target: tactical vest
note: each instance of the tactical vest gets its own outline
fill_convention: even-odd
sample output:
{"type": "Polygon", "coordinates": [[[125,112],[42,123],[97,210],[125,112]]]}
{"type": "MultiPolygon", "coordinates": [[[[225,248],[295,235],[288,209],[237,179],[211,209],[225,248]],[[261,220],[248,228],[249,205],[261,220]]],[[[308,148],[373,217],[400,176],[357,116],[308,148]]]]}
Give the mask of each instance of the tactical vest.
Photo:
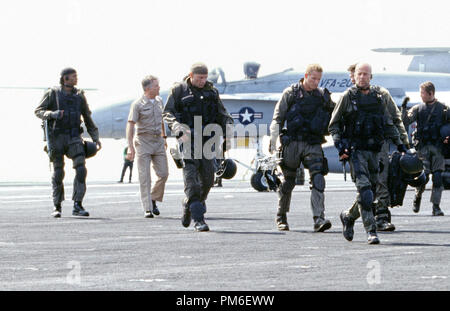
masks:
{"type": "Polygon", "coordinates": [[[379,93],[378,88],[371,86],[368,95],[363,95],[357,87],[352,87],[348,92],[352,105],[352,112],[349,116],[345,118],[345,123],[344,138],[348,139],[351,143],[352,147],[359,150],[366,150],[378,152],[380,151],[384,141],[385,111],[382,101],[382,95],[379,93]]]}
{"type": "Polygon", "coordinates": [[[187,83],[183,82],[178,87],[182,89],[174,92],[180,94],[175,97],[175,108],[178,112],[177,119],[182,123],[187,125],[191,128],[194,128],[194,116],[202,116],[202,128],[209,124],[216,122],[218,111],[218,106],[217,104],[219,97],[217,90],[213,88],[211,84],[203,89],[199,89],[194,87],[190,87],[187,83]]]}
{"type": "Polygon", "coordinates": [[[72,93],[68,94],[60,90],[54,90],[54,95],[58,96],[58,99],[55,98],[54,107],[56,107],[56,110],[64,110],[62,119],[54,121],[52,127],[55,134],[64,134],[71,135],[71,137],[78,137],[82,132],[81,123],[81,113],[82,97],[80,92],[72,93]]]}
{"type": "Polygon", "coordinates": [[[441,142],[440,128],[444,125],[445,107],[441,103],[436,101],[433,107],[429,111],[425,103],[421,104],[418,109],[416,132],[414,135],[414,139],[416,140],[416,145],[419,144],[421,145],[432,144],[434,145],[441,142]]]}
{"type": "Polygon", "coordinates": [[[327,133],[329,122],[331,117],[331,113],[327,108],[331,100],[328,90],[319,88],[313,91],[311,95],[306,95],[298,83],[291,86],[293,91],[293,95],[288,105],[288,109],[286,115],[286,120],[287,134],[291,140],[298,141],[305,141],[310,144],[320,144],[326,141],[324,137],[327,133]]]}

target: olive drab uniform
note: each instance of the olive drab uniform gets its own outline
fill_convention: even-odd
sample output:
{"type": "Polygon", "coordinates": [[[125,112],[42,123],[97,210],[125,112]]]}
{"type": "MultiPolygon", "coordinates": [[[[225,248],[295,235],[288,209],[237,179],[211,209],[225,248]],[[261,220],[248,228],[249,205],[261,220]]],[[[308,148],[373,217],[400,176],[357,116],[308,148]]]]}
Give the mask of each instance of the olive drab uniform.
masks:
{"type": "Polygon", "coordinates": [[[328,131],[328,125],[334,106],[327,89],[319,88],[309,92],[305,91],[301,82],[284,89],[282,97],[275,107],[273,118],[270,128],[271,132],[271,150],[274,150],[280,127],[286,126],[279,137],[282,145],[281,153],[282,161],[280,165],[284,178],[278,190],[279,199],[277,217],[278,226],[280,230],[288,230],[286,218],[286,213],[289,212],[292,192],[295,186],[296,174],[297,170],[302,164],[309,170],[311,187],[311,199],[310,204],[315,225],[320,226],[325,222],[324,213],[324,199],[325,181],[324,177],[328,172],[328,168],[321,145],[326,141],[324,137],[328,131]]]}
{"type": "MultiPolygon", "coordinates": [[[[380,170],[376,190],[376,203],[374,212],[378,227],[381,231],[383,228],[383,223],[391,223],[391,215],[388,207],[391,206],[389,189],[388,185],[389,165],[390,161],[389,154],[390,140],[385,140],[379,153],[380,170]]],[[[405,146],[409,146],[408,136],[402,121],[401,113],[388,91],[384,88],[377,86],[373,86],[374,90],[386,98],[386,104],[394,125],[397,129],[400,135],[400,139],[405,146]]],[[[356,200],[349,212],[356,220],[360,216],[359,213],[358,203],[356,200]]],[[[396,228],[390,224],[390,231],[396,228]]]]}
{"type": "Polygon", "coordinates": [[[211,188],[214,183],[214,157],[205,157],[202,151],[204,145],[211,136],[203,136],[203,133],[195,133],[194,130],[203,130],[207,125],[214,124],[218,124],[222,129],[225,136],[227,124],[233,124],[233,120],[226,110],[221,101],[217,89],[213,87],[212,83],[208,81],[203,88],[198,88],[192,85],[189,77],[185,82],[175,84],[169,93],[163,115],[165,121],[171,130],[176,136],[180,136],[185,128],[189,128],[191,132],[191,147],[189,151],[184,145],[184,165],[183,170],[185,199],[182,205],[189,210],[195,222],[199,222],[204,221],[204,215],[206,211],[205,201],[211,188]],[[201,128],[194,128],[194,124],[201,116],[201,128]],[[200,144],[201,150],[197,148],[200,144]]]}
{"type": "Polygon", "coordinates": [[[353,223],[361,214],[366,232],[371,233],[376,233],[376,224],[372,208],[376,193],[376,188],[379,175],[379,154],[386,139],[391,139],[396,146],[402,145],[399,132],[387,107],[388,93],[380,91],[378,87],[370,86],[369,92],[366,96],[356,87],[351,87],[343,94],[334,111],[330,123],[329,129],[337,148],[341,152],[346,149],[350,150],[349,162],[351,170],[352,179],[355,183],[358,191],[357,200],[360,213],[356,213],[351,209],[346,213],[353,223]]]}
{"type": "MultiPolygon", "coordinates": [[[[420,158],[423,162],[428,180],[430,172],[432,175],[432,191],[430,201],[434,205],[439,205],[440,203],[443,189],[442,172],[445,171],[445,160],[442,153],[443,141],[446,137],[441,137],[440,131],[441,127],[450,122],[450,107],[438,101],[431,105],[423,103],[415,106],[408,111],[402,108],[402,118],[405,126],[409,126],[412,122],[417,122],[415,134],[413,134],[414,144],[420,158]]],[[[422,195],[425,189],[426,183],[423,186],[416,188],[416,200],[419,200],[419,207],[422,195]]]]}
{"type": "Polygon", "coordinates": [[[88,105],[83,91],[75,88],[69,93],[65,92],[61,87],[56,87],[48,90],[44,95],[39,105],[35,110],[36,116],[48,122],[48,131],[50,151],[50,158],[53,163],[54,170],[52,178],[53,200],[55,206],[59,206],[64,199],[64,188],[63,184],[64,172],[64,155],[71,159],[76,173],[73,185],[73,194],[72,199],[77,202],[82,202],[86,191],[86,180],[87,172],[85,164],[85,151],[83,142],[81,135],[83,131],[81,117],[82,117],[88,132],[94,142],[99,141],[99,132],[91,117],[91,112],[88,105]],[[64,110],[62,118],[58,119],[52,118],[52,112],[64,110]]]}

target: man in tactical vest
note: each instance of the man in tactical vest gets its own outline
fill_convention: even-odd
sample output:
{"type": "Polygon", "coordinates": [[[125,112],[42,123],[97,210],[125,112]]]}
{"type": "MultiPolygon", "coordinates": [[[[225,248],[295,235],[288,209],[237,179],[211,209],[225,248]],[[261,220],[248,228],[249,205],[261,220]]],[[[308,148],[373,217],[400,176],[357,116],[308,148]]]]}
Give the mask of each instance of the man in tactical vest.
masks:
{"type": "Polygon", "coordinates": [[[328,123],[335,104],[331,100],[330,94],[327,89],[317,88],[322,76],[323,68],[317,64],[311,64],[306,69],[304,78],[300,82],[285,89],[280,100],[275,106],[273,120],[270,127],[271,137],[269,148],[271,154],[276,148],[276,142],[280,132],[286,121],[286,127],[282,132],[280,139],[282,150],[282,161],[280,166],[285,177],[278,190],[279,200],[276,221],[278,230],[283,231],[290,230],[287,221],[287,216],[290,206],[292,192],[295,186],[296,172],[302,163],[309,171],[311,187],[311,208],[313,213],[314,227],[314,232],[323,232],[331,227],[331,222],[324,217],[324,199],[325,181],[324,177],[328,172],[328,166],[321,145],[326,141],[324,137],[327,133],[328,123]]]}
{"type": "Polygon", "coordinates": [[[380,242],[376,233],[377,228],[373,211],[373,205],[379,173],[379,154],[386,139],[392,139],[400,152],[407,152],[407,147],[402,143],[397,127],[395,126],[388,108],[389,97],[387,92],[381,92],[380,88],[369,85],[372,77],[370,64],[359,63],[356,67],[355,74],[356,85],[350,88],[344,93],[333,112],[330,123],[329,130],[332,135],[335,145],[339,152],[340,160],[348,160],[350,165],[352,178],[356,185],[358,192],[357,198],[359,213],[354,212],[352,208],[348,211],[341,213],[341,220],[344,226],[343,235],[350,242],[353,238],[353,226],[356,219],[361,215],[368,238],[368,244],[376,244],[380,242]]]}
{"type": "MultiPolygon", "coordinates": [[[[391,222],[391,214],[388,207],[391,206],[389,189],[388,184],[390,157],[389,159],[390,140],[385,140],[379,153],[380,171],[376,188],[376,197],[374,209],[376,223],[378,231],[394,231],[395,227],[391,222]]],[[[406,147],[409,148],[408,136],[402,121],[401,114],[395,102],[389,92],[385,88],[378,86],[372,86],[387,99],[386,104],[393,121],[400,135],[401,140],[406,147]]],[[[356,218],[359,218],[359,213],[358,202],[355,201],[349,213],[356,218]]],[[[356,84],[354,75],[357,64],[353,64],[348,67],[350,78],[353,84],[356,84]]]]}
{"type": "MultiPolygon", "coordinates": [[[[442,172],[445,171],[445,160],[442,151],[443,144],[448,144],[448,137],[441,137],[440,129],[450,122],[450,108],[446,105],[438,101],[435,97],[435,88],[432,82],[424,82],[420,87],[420,93],[423,103],[415,106],[407,112],[406,105],[402,108],[402,118],[405,126],[409,126],[412,122],[417,122],[416,130],[413,136],[415,146],[422,161],[423,161],[428,181],[429,179],[429,174],[432,173],[432,191],[430,200],[432,204],[432,216],[443,216],[444,214],[440,207],[440,203],[443,189],[442,172]]],[[[421,198],[426,186],[426,184],[416,188],[415,198],[413,204],[413,212],[418,213],[420,209],[421,198]]]]}
{"type": "Polygon", "coordinates": [[[77,72],[72,68],[67,68],[61,71],[60,86],[49,89],[44,95],[39,105],[35,110],[36,116],[42,119],[46,125],[47,137],[48,153],[54,169],[52,179],[53,198],[54,208],[52,216],[56,218],[61,217],[61,202],[64,201],[64,188],[63,184],[64,172],[64,155],[71,159],[76,173],[73,185],[73,194],[72,198],[74,202],[72,215],[76,216],[89,216],[89,213],[83,208],[82,203],[86,190],[86,178],[87,172],[85,164],[86,153],[85,146],[81,137],[83,130],[81,116],[82,116],[88,132],[92,139],[96,143],[97,148],[101,148],[98,130],[91,117],[91,112],[88,105],[83,91],[74,87],[77,85],[77,72]]]}
{"type": "MultiPolygon", "coordinates": [[[[220,99],[218,91],[211,82],[207,81],[208,69],[203,63],[196,63],[191,68],[189,75],[185,81],[176,84],[169,93],[163,115],[165,121],[171,130],[183,145],[183,173],[186,197],[183,202],[182,226],[189,227],[191,219],[194,219],[196,231],[210,231],[205,221],[204,216],[206,209],[205,201],[210,190],[214,183],[215,158],[219,155],[215,152],[218,148],[217,144],[212,145],[215,150],[207,150],[206,146],[213,140],[225,135],[227,126],[233,124],[233,120],[226,110],[220,99]],[[207,128],[214,128],[214,134],[206,132],[207,128]]],[[[229,142],[225,138],[225,145],[229,142]]]]}

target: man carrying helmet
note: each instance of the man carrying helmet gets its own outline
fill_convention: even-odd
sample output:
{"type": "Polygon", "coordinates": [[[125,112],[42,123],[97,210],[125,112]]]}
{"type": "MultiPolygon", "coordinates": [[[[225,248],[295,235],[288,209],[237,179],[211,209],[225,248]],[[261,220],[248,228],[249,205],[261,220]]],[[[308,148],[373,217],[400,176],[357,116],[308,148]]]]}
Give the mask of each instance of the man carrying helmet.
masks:
{"type": "MultiPolygon", "coordinates": [[[[388,175],[390,159],[389,153],[390,151],[390,140],[385,138],[379,156],[380,169],[375,192],[376,198],[374,205],[375,218],[377,226],[377,231],[395,231],[395,225],[391,223],[391,214],[389,210],[389,206],[396,206],[390,200],[390,188],[388,185],[388,175]]],[[[393,123],[399,132],[401,141],[402,141],[406,148],[409,148],[408,136],[401,118],[401,113],[389,92],[384,88],[380,86],[372,86],[378,91],[386,97],[386,102],[387,108],[392,118],[393,123]]],[[[360,217],[357,200],[355,201],[352,207],[349,211],[349,215],[356,219],[360,217]]],[[[357,63],[349,66],[348,68],[349,74],[352,84],[356,85],[355,74],[357,63]]]]}
{"type": "MultiPolygon", "coordinates": [[[[35,110],[35,115],[46,123],[48,149],[47,151],[54,168],[53,172],[52,181],[54,210],[52,216],[56,218],[61,217],[61,202],[64,201],[64,188],[63,184],[64,172],[64,155],[71,159],[76,173],[73,185],[73,194],[72,198],[74,202],[72,215],[89,217],[89,213],[83,208],[82,203],[86,190],[86,180],[87,172],[85,162],[87,154],[85,145],[81,137],[83,130],[81,117],[82,117],[88,132],[99,150],[101,146],[98,129],[91,118],[91,112],[87,103],[83,90],[75,88],[77,84],[77,73],[75,69],[71,68],[67,68],[61,71],[60,82],[60,86],[51,88],[45,93],[39,105],[35,110]]],[[[88,151],[91,154],[91,145],[88,151]]]]}
{"type": "MultiPolygon", "coordinates": [[[[209,231],[209,226],[205,223],[206,201],[209,192],[214,183],[214,163],[217,156],[216,150],[218,150],[217,143],[210,144],[217,138],[222,138],[227,132],[227,128],[233,124],[233,120],[222,103],[218,91],[211,82],[207,81],[208,75],[208,67],[202,63],[194,63],[191,68],[189,75],[184,81],[173,86],[169,93],[163,116],[170,129],[183,145],[183,171],[185,198],[183,202],[183,213],[181,221],[184,227],[189,227],[192,219],[195,221],[194,227],[196,231],[203,232],[209,231]]],[[[225,138],[225,147],[229,148],[229,140],[225,138]]]]}
{"type": "Polygon", "coordinates": [[[365,63],[358,63],[355,69],[355,77],[356,85],[348,89],[341,98],[333,112],[330,123],[329,128],[341,160],[348,160],[350,165],[352,178],[356,185],[358,192],[357,198],[359,213],[353,212],[354,208],[342,212],[340,217],[343,224],[343,235],[348,241],[352,241],[354,233],[353,226],[357,218],[361,215],[366,232],[369,244],[376,244],[380,243],[377,233],[377,226],[373,211],[373,205],[376,194],[377,182],[379,178],[379,155],[386,140],[391,139],[400,152],[406,152],[407,148],[401,137],[398,129],[394,123],[393,116],[389,109],[390,93],[370,84],[372,77],[372,67],[365,63]]]}
{"type": "MultiPolygon", "coordinates": [[[[402,119],[406,127],[413,122],[417,122],[416,130],[413,136],[415,145],[419,155],[424,164],[427,181],[431,172],[432,176],[432,191],[430,200],[432,204],[432,216],[443,216],[444,214],[440,208],[440,204],[443,188],[442,173],[445,169],[445,161],[442,152],[442,148],[445,144],[449,144],[449,136],[442,137],[440,129],[450,122],[450,108],[446,105],[438,101],[435,97],[435,88],[432,82],[425,82],[420,85],[420,93],[423,103],[415,106],[407,112],[406,105],[402,106],[402,119]]],[[[422,195],[425,189],[426,183],[416,188],[415,198],[413,204],[413,212],[419,213],[422,195]]]]}

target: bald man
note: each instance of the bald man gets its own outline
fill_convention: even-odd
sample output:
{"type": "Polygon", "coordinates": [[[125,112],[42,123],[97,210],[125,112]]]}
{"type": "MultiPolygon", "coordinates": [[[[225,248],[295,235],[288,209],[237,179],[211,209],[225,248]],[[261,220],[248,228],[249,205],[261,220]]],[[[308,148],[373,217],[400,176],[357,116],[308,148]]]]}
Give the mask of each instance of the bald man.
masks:
{"type": "MultiPolygon", "coordinates": [[[[356,85],[346,90],[337,105],[332,115],[329,127],[329,131],[339,152],[340,159],[349,161],[352,179],[355,183],[358,191],[357,198],[359,213],[362,217],[363,222],[368,238],[368,244],[379,244],[380,242],[376,232],[377,228],[372,207],[374,200],[379,172],[379,154],[386,139],[390,139],[396,144],[399,151],[406,152],[407,148],[400,138],[400,134],[388,109],[389,93],[381,91],[379,87],[371,86],[370,82],[372,78],[372,67],[366,63],[358,63],[355,69],[355,79],[356,85]]],[[[353,238],[353,225],[359,215],[353,215],[348,211],[343,211],[340,216],[343,224],[343,235],[350,242],[353,238]]]]}
{"type": "MultiPolygon", "coordinates": [[[[388,183],[389,152],[390,142],[389,140],[385,140],[379,155],[379,160],[382,165],[378,179],[376,190],[376,194],[375,217],[378,231],[395,231],[395,225],[391,223],[391,214],[388,207],[391,205],[388,183]]],[[[408,135],[403,123],[401,113],[393,99],[389,93],[385,88],[378,86],[372,86],[375,88],[387,98],[387,107],[392,117],[394,124],[399,132],[402,141],[409,149],[409,144],[408,135]]],[[[356,85],[355,76],[355,71],[357,64],[356,63],[349,66],[347,70],[349,74],[352,84],[356,85]]],[[[355,201],[349,213],[350,214],[355,216],[355,218],[359,218],[358,202],[355,201]]]]}

